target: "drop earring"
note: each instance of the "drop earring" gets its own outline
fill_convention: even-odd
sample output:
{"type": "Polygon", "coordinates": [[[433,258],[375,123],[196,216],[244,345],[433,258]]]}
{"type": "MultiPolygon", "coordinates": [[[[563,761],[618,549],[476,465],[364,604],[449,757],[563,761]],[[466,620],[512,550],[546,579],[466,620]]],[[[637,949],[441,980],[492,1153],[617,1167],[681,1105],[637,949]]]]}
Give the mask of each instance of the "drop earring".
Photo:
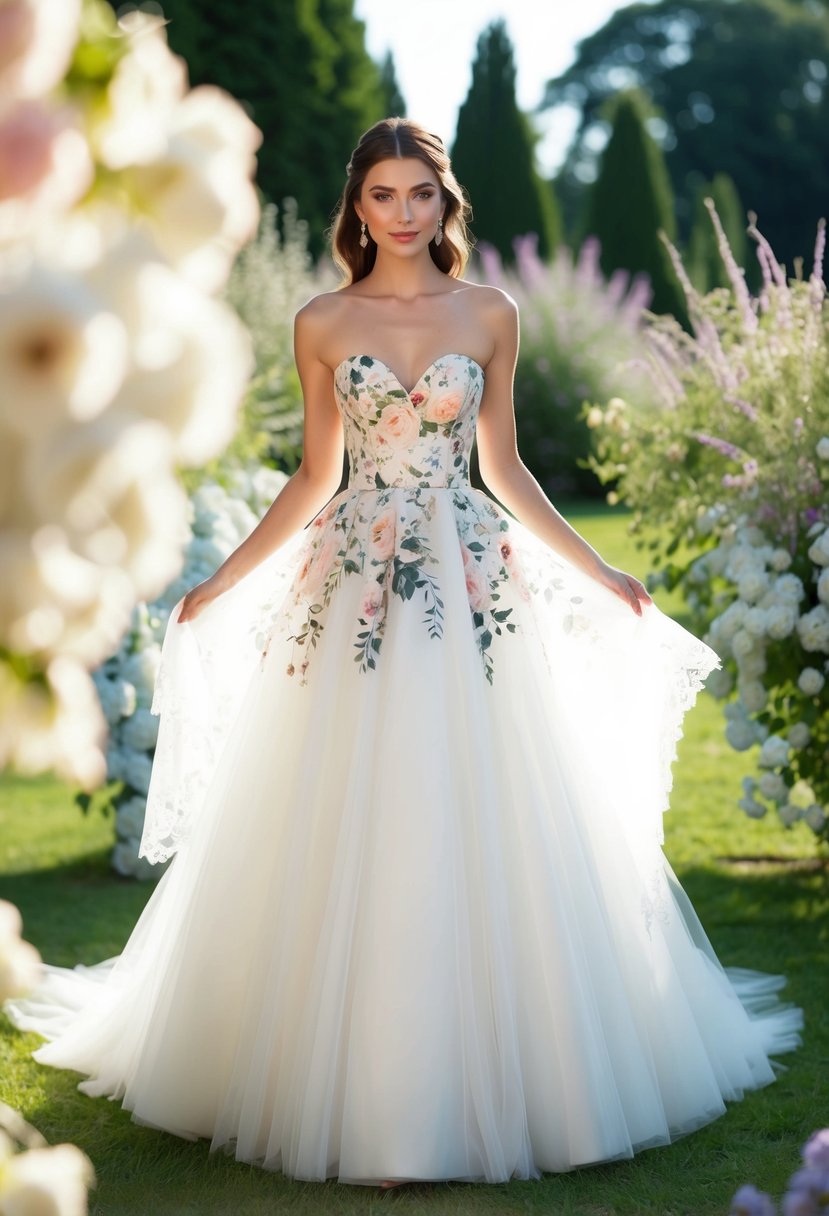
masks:
{"type": "Polygon", "coordinates": [[[366,221],[363,219],[361,226],[361,235],[359,239],[359,243],[362,248],[366,248],[368,244],[367,228],[366,221]]]}
{"type": "Polygon", "coordinates": [[[438,221],[438,225],[434,240],[435,245],[439,246],[443,239],[443,221],[441,216],[438,221]]]}

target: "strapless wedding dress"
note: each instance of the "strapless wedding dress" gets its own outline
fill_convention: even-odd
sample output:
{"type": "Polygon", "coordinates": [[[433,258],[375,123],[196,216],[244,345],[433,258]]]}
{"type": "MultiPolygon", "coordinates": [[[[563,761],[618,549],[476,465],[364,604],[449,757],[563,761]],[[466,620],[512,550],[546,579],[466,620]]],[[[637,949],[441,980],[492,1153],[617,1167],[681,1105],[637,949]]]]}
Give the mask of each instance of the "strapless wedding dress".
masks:
{"type": "Polygon", "coordinates": [[[34,997],[10,1006],[14,1020],[47,1036],[37,1060],[84,1073],[83,1091],[119,1099],[139,1122],[211,1143],[296,1178],[368,1183],[387,1178],[501,1181],[623,1157],[687,1133],[724,1113],[724,1103],[774,1079],[770,1057],[796,1046],[801,1013],[777,1002],[777,978],[723,970],[662,853],[660,827],[681,720],[717,659],[707,647],[652,606],[640,618],[610,592],[576,571],[468,482],[468,459],[485,376],[479,364],[461,353],[437,358],[409,392],[379,359],[357,353],[338,366],[334,383],[350,460],[350,482],[309,525],[191,623],[168,626],[155,702],[162,718],[143,846],[156,861],[176,852],[120,957],[96,967],[50,971],[34,997]]]}

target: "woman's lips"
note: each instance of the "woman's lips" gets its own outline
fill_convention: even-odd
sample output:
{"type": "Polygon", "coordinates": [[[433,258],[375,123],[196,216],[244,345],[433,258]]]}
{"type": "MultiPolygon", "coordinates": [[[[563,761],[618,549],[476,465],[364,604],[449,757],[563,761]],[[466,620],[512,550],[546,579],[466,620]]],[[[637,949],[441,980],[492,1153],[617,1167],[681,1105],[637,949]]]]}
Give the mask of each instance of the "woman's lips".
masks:
{"type": "Polygon", "coordinates": [[[414,240],[419,234],[418,232],[394,232],[389,234],[396,240],[402,243],[408,243],[414,240]]]}

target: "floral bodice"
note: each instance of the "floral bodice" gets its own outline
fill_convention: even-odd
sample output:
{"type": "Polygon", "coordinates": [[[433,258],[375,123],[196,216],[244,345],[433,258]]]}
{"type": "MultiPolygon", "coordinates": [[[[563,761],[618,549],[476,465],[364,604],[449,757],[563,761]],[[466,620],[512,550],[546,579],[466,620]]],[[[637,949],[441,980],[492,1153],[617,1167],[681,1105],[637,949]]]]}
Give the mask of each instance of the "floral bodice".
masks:
{"type": "Polygon", "coordinates": [[[465,588],[470,626],[488,681],[493,681],[493,638],[517,629],[513,619],[516,595],[526,599],[531,591],[512,543],[510,519],[491,498],[469,485],[469,456],[484,385],[484,370],[468,355],[451,353],[433,361],[408,393],[388,366],[373,356],[355,354],[335,368],[335,393],[342,418],[350,468],[348,488],[336,495],[308,526],[297,572],[277,626],[294,645],[294,655],[286,671],[305,682],[312,652],[323,635],[331,602],[345,585],[360,592],[355,604],[354,658],[363,672],[374,669],[379,662],[387,617],[393,606],[411,601],[422,613],[422,626],[434,640],[443,638],[448,583],[465,588]],[[448,550],[438,521],[451,515],[453,540],[448,550]]]}
{"type": "Polygon", "coordinates": [[[449,354],[433,361],[408,393],[384,362],[369,355],[356,355],[343,360],[335,371],[335,388],[343,420],[351,473],[348,487],[352,489],[414,486],[444,488],[469,484],[468,461],[485,377],[480,366],[467,355],[449,354]]]}

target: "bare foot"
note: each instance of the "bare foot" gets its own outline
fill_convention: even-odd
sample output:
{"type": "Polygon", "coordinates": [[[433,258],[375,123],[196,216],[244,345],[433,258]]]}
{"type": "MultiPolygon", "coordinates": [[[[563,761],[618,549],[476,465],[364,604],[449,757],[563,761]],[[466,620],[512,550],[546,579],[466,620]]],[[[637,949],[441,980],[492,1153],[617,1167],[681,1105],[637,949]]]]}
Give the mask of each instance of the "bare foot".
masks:
{"type": "Polygon", "coordinates": [[[406,1185],[408,1181],[414,1181],[412,1180],[386,1180],[379,1183],[380,1189],[386,1190],[401,1186],[406,1185]]]}

